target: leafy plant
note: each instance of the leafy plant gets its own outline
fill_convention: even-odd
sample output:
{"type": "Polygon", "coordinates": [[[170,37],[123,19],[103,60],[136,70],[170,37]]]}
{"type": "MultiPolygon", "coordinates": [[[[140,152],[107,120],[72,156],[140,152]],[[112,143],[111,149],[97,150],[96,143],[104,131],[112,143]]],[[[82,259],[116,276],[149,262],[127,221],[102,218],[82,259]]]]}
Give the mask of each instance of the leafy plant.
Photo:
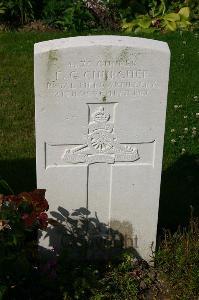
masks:
{"type": "Polygon", "coordinates": [[[155,31],[155,27],[151,26],[153,25],[152,19],[148,16],[150,15],[140,15],[136,17],[136,18],[129,22],[126,22],[126,20],[123,21],[122,28],[126,33],[129,33],[133,31],[136,33],[141,32],[139,31],[146,32],[150,32],[148,33],[155,31]]]}
{"type": "Polygon", "coordinates": [[[115,265],[109,264],[105,273],[102,278],[98,280],[98,285],[96,289],[95,294],[91,299],[93,300],[104,299],[109,299],[118,300],[127,299],[131,300],[142,299],[153,299],[152,292],[149,297],[145,297],[148,290],[153,288],[157,282],[156,274],[152,268],[146,262],[141,259],[136,259],[133,255],[127,252],[123,254],[123,255],[119,264],[115,265]]]}
{"type": "Polygon", "coordinates": [[[3,0],[2,5],[3,3],[4,11],[3,20],[8,23],[12,25],[23,25],[29,21],[34,18],[32,3],[30,0],[7,0],[9,1],[3,0]]]}
{"type": "Polygon", "coordinates": [[[118,1],[103,1],[97,0],[99,1],[91,0],[85,0],[85,5],[96,19],[97,23],[98,26],[104,28],[111,30],[119,29],[119,24],[118,19],[119,21],[119,15],[117,11],[117,5],[118,1]]]}
{"type": "Polygon", "coordinates": [[[1,243],[0,252],[0,300],[6,292],[7,295],[12,290],[16,289],[28,279],[30,279],[31,273],[34,270],[36,254],[37,230],[38,228],[43,229],[47,227],[47,216],[45,212],[48,208],[48,204],[44,197],[46,191],[42,190],[36,190],[29,193],[24,192],[16,196],[12,195],[5,196],[1,194],[0,199],[0,245],[1,243]]]}
{"type": "Polygon", "coordinates": [[[155,256],[155,261],[157,270],[159,270],[162,278],[166,283],[170,290],[170,292],[174,297],[176,299],[196,299],[199,294],[199,220],[192,217],[189,225],[188,229],[180,230],[180,229],[175,233],[173,235],[168,231],[165,232],[165,238],[155,256]]]}
{"type": "Polygon", "coordinates": [[[199,4],[198,0],[186,0],[186,2],[191,11],[191,14],[192,24],[193,22],[192,27],[194,29],[198,29],[199,27],[199,4]]]}
{"type": "Polygon", "coordinates": [[[6,9],[6,8],[2,2],[0,2],[0,14],[4,14],[6,9]]]}
{"type": "Polygon", "coordinates": [[[179,28],[182,29],[187,29],[191,24],[189,21],[190,14],[190,10],[189,7],[184,7],[180,9],[178,13],[173,13],[165,14],[162,18],[163,22],[162,23],[162,27],[166,29],[168,31],[174,31],[179,28]]]}
{"type": "MultiPolygon", "coordinates": [[[[62,0],[57,1],[51,0],[45,0],[43,3],[43,5],[42,18],[48,22],[49,24],[53,24],[57,19],[63,16],[63,13],[65,9],[66,5],[66,1],[62,0]]],[[[69,1],[69,6],[71,2],[72,1],[69,1]]]]}
{"type": "Polygon", "coordinates": [[[0,194],[5,194],[3,195],[7,194],[6,195],[10,193],[13,194],[15,193],[13,191],[7,182],[3,179],[0,177],[0,194]]]}
{"type": "Polygon", "coordinates": [[[166,4],[165,0],[160,0],[160,4],[159,1],[155,0],[151,0],[150,2],[149,0],[149,15],[153,18],[158,17],[156,16],[164,15],[166,11],[166,4]]]}
{"type": "Polygon", "coordinates": [[[95,24],[95,19],[91,13],[89,11],[84,2],[85,1],[79,0],[70,0],[68,1],[64,0],[58,1],[48,0],[44,6],[43,13],[44,18],[47,22],[49,24],[58,28],[65,30],[81,31],[87,29],[91,27],[95,24]]]}
{"type": "Polygon", "coordinates": [[[66,9],[64,12],[63,22],[62,24],[65,30],[66,29],[71,29],[76,31],[80,31],[90,28],[88,27],[92,27],[92,24],[95,24],[95,20],[93,16],[86,7],[84,3],[81,1],[76,1],[73,5],[67,8],[66,9]]]}
{"type": "Polygon", "coordinates": [[[140,31],[145,32],[151,32],[159,30],[170,31],[174,31],[178,29],[183,29],[185,30],[189,28],[191,24],[190,19],[190,8],[188,7],[183,7],[177,12],[179,13],[170,12],[172,13],[163,13],[165,12],[165,8],[158,11],[160,12],[156,13],[155,14],[155,9],[152,13],[152,16],[148,15],[139,15],[134,19],[130,22],[126,22],[126,20],[123,21],[123,23],[122,27],[125,32],[129,32],[133,31],[137,33],[138,32],[140,31]],[[159,14],[161,13],[162,15],[159,14]]]}

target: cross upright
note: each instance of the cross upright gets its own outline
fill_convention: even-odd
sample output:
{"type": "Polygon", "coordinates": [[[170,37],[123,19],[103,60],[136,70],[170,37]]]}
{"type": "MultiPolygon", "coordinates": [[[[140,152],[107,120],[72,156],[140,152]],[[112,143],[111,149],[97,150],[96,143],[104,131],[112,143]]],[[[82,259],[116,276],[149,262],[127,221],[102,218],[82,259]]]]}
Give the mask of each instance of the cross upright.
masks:
{"type": "MultiPolygon", "coordinates": [[[[125,166],[129,164],[133,167],[133,164],[141,159],[139,152],[137,148],[138,144],[134,141],[126,143],[119,143],[114,127],[116,113],[116,109],[119,103],[88,103],[88,131],[85,145],[79,144],[74,145],[66,144],[64,146],[65,148],[58,163],[59,158],[50,165],[45,167],[59,166],[66,167],[73,165],[81,167],[82,166],[87,167],[86,182],[87,187],[85,197],[86,201],[84,206],[94,214],[97,214],[105,223],[110,225],[111,219],[111,204],[113,200],[112,197],[112,187],[113,165],[117,168],[125,166]],[[97,195],[98,201],[94,201],[95,194],[97,195]]],[[[51,151],[56,152],[57,148],[63,148],[63,145],[47,145],[47,149],[51,149],[51,151]]],[[[143,143],[141,143],[142,147],[154,147],[154,141],[143,143]]]]}

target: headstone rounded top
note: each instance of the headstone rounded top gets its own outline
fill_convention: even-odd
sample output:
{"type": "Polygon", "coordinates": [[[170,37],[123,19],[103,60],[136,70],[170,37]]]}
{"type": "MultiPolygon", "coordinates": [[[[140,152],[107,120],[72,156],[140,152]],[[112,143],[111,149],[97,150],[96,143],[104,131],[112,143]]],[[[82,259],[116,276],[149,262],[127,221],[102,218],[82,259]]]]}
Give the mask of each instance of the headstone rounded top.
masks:
{"type": "Polygon", "coordinates": [[[57,39],[41,42],[35,44],[35,54],[43,52],[47,52],[51,50],[56,50],[60,49],[77,47],[100,46],[116,46],[140,48],[150,49],[163,52],[170,53],[167,43],[150,39],[134,37],[125,36],[103,35],[99,35],[97,36],[82,36],[65,38],[57,39]]]}

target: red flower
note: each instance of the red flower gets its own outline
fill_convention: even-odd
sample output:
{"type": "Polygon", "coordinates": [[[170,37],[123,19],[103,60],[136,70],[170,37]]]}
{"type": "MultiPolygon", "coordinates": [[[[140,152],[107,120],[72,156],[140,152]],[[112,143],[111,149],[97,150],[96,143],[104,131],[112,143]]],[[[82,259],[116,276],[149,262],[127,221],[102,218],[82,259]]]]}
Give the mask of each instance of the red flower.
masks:
{"type": "Polygon", "coordinates": [[[48,224],[48,216],[45,212],[41,212],[38,218],[40,224],[42,228],[46,228],[48,224]]]}
{"type": "Polygon", "coordinates": [[[25,226],[30,227],[32,226],[35,220],[35,215],[34,214],[30,214],[24,213],[22,216],[22,218],[24,222],[25,226]]]}
{"type": "Polygon", "coordinates": [[[49,206],[47,200],[45,198],[45,190],[43,189],[37,189],[32,192],[26,193],[28,192],[24,192],[18,195],[22,198],[22,199],[30,202],[33,206],[35,211],[39,214],[41,212],[48,210],[49,206]]]}
{"type": "Polygon", "coordinates": [[[15,195],[6,195],[8,196],[4,196],[3,199],[3,203],[7,202],[14,205],[15,207],[15,205],[18,206],[21,200],[20,197],[19,197],[15,195]]]}
{"type": "Polygon", "coordinates": [[[1,197],[1,201],[2,205],[4,203],[13,209],[18,211],[21,216],[21,218],[24,222],[25,226],[30,227],[35,223],[40,224],[38,225],[42,228],[46,228],[48,223],[48,217],[45,211],[47,211],[49,207],[47,200],[45,198],[45,190],[43,189],[37,189],[32,192],[23,192],[16,196],[14,195],[10,195],[1,197]]]}

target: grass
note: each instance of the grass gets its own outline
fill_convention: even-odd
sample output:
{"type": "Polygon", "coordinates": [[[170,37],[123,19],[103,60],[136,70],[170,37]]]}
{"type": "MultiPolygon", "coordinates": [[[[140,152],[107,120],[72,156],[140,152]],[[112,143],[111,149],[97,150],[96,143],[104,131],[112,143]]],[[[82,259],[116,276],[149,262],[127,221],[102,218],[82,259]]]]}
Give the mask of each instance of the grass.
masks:
{"type": "Polygon", "coordinates": [[[191,219],[188,228],[183,230],[179,230],[172,235],[169,231],[165,232],[165,238],[156,254],[155,261],[156,259],[156,270],[159,271],[159,274],[162,280],[169,291],[170,299],[178,299],[182,300],[193,299],[198,299],[199,293],[199,219],[191,219]]]}

